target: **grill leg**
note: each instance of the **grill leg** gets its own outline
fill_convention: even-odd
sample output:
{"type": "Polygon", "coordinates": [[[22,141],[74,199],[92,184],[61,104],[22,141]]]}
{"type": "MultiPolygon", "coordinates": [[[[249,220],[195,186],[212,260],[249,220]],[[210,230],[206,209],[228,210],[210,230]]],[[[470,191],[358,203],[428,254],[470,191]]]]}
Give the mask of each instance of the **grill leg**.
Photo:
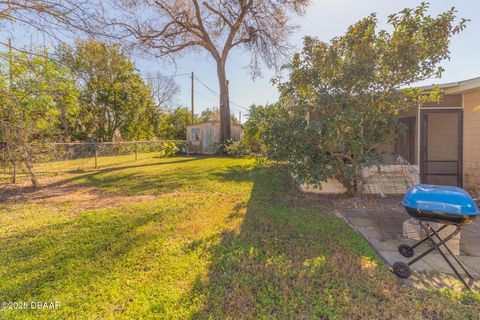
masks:
{"type": "MultiPolygon", "coordinates": [[[[474,278],[470,273],[462,262],[456,256],[446,244],[443,245],[452,257],[463,270],[470,279],[474,279],[474,278]]],[[[435,233],[436,238],[439,240],[441,240],[441,239],[437,233],[435,233]]],[[[429,229],[432,230],[432,227],[430,223],[427,224],[429,229]]],[[[460,230],[462,228],[459,226],[456,227],[460,230]]],[[[440,251],[440,248],[439,249],[440,251]]]]}
{"type": "MultiPolygon", "coordinates": [[[[421,226],[424,230],[427,235],[427,238],[431,240],[433,242],[434,246],[430,248],[418,256],[407,263],[408,265],[412,265],[413,264],[427,255],[436,249],[440,246],[447,242],[456,235],[460,231],[458,228],[451,234],[437,244],[432,238],[430,233],[423,224],[424,223],[420,223],[421,226]]],[[[432,232],[435,233],[435,232],[436,231],[432,232]]]]}
{"type": "MultiPolygon", "coordinates": [[[[449,252],[452,256],[458,263],[458,259],[453,255],[451,251],[446,244],[449,240],[459,233],[461,229],[460,226],[457,226],[455,231],[443,240],[441,238],[438,234],[433,228],[430,223],[426,223],[428,228],[421,222],[420,224],[423,229],[429,236],[430,241],[432,242],[434,246],[415,259],[407,264],[410,265],[434,250],[437,249],[438,251],[456,275],[458,279],[462,282],[467,289],[471,290],[471,288],[466,282],[452,263],[445,254],[440,248],[442,246],[446,247],[449,252]],[[430,229],[436,237],[436,238],[440,240],[437,244],[430,234],[428,229],[430,229]]],[[[459,265],[464,268],[462,264],[459,265]]]]}
{"type": "MultiPolygon", "coordinates": [[[[447,245],[447,244],[442,245],[444,246],[453,258],[463,270],[471,280],[473,277],[460,259],[458,259],[456,255],[454,255],[452,251],[447,245]]],[[[438,240],[442,240],[441,239],[438,234],[435,234],[438,240]]],[[[458,228],[460,229],[460,225],[458,228]]],[[[431,227],[430,224],[429,227],[431,227]]]]}
{"type": "Polygon", "coordinates": [[[433,231],[429,233],[428,232],[426,237],[415,244],[416,245],[411,246],[412,249],[414,249],[420,245],[421,244],[430,239],[430,237],[434,235],[435,232],[439,232],[446,228],[449,225],[444,225],[439,228],[440,229],[435,230],[431,230],[433,231]]]}

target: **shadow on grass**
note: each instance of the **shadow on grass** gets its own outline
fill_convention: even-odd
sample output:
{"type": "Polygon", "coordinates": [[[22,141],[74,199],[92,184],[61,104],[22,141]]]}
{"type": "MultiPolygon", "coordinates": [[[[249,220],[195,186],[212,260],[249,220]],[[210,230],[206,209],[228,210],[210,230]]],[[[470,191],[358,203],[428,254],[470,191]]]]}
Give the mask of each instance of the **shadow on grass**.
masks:
{"type": "Polygon", "coordinates": [[[213,173],[212,177],[220,181],[227,182],[238,182],[251,181],[255,181],[255,177],[260,173],[260,168],[252,164],[251,166],[239,165],[234,165],[229,167],[222,171],[218,171],[213,173]]]}
{"type": "MultiPolygon", "coordinates": [[[[221,233],[210,232],[204,237],[191,242],[186,239],[172,243],[181,248],[177,251],[164,245],[163,238],[172,238],[175,230],[167,220],[175,218],[180,226],[185,220],[181,215],[185,199],[178,199],[173,195],[155,207],[147,206],[142,210],[99,210],[83,213],[71,221],[38,228],[6,238],[0,238],[1,271],[9,275],[0,283],[0,300],[12,301],[38,298],[55,300],[57,292],[66,292],[70,295],[63,301],[71,310],[60,310],[70,317],[87,312],[97,318],[119,317],[142,318],[144,314],[161,317],[158,310],[170,310],[170,318],[210,318],[214,319],[265,318],[290,319],[334,318],[469,318],[475,318],[475,309],[468,310],[464,317],[459,317],[460,305],[429,293],[420,293],[404,287],[378,263],[377,257],[364,240],[341,221],[304,204],[305,198],[293,192],[281,168],[245,166],[244,170],[235,166],[216,168],[217,162],[213,162],[214,169],[206,167],[183,168],[151,178],[159,185],[176,176],[179,184],[190,183],[199,191],[208,180],[216,188],[235,188],[247,181],[253,184],[249,198],[236,195],[224,201],[233,201],[230,212],[226,211],[221,233]],[[177,269],[180,280],[173,283],[178,287],[191,289],[183,295],[165,306],[159,296],[168,295],[171,287],[163,286],[153,295],[143,287],[144,283],[128,272],[140,272],[143,281],[143,268],[153,267],[156,280],[150,287],[161,285],[164,277],[171,277],[170,270],[163,271],[166,265],[172,269],[177,269]],[[192,283],[181,278],[185,268],[196,268],[196,255],[208,255],[208,275],[201,274],[192,283]],[[134,298],[138,298],[136,308],[127,311],[140,313],[136,317],[113,310],[103,317],[101,304],[120,306],[127,309],[134,298]],[[122,303],[111,303],[118,296],[108,290],[130,289],[125,295],[119,294],[122,303]],[[183,251],[194,257],[178,264],[183,251]],[[234,184],[216,184],[230,181],[234,184]]],[[[145,190],[151,181],[126,175],[122,179],[135,180],[132,191],[145,190]]],[[[217,194],[228,190],[216,189],[217,194]]],[[[85,183],[98,183],[94,180],[85,183]]]]}
{"type": "Polygon", "coordinates": [[[136,214],[111,214],[107,211],[96,211],[91,214],[87,213],[70,221],[37,228],[0,239],[0,256],[2,260],[2,269],[9,274],[0,284],[0,301],[25,301],[26,297],[44,296],[42,297],[55,302],[56,289],[67,288],[81,292],[100,279],[108,278],[108,274],[113,271],[117,262],[143,244],[147,243],[158,235],[151,233],[145,233],[141,231],[148,224],[163,218],[161,213],[151,212],[136,214]],[[44,292],[49,292],[53,296],[45,297],[44,292]]]}
{"type": "Polygon", "coordinates": [[[96,176],[113,172],[127,169],[144,168],[151,167],[168,165],[173,164],[178,164],[199,160],[203,159],[199,157],[192,157],[192,158],[180,160],[175,160],[163,162],[143,164],[130,165],[109,167],[107,168],[95,170],[95,172],[88,173],[83,175],[79,175],[71,178],[61,180],[57,182],[50,184],[46,185],[45,188],[58,186],[79,180],[85,179],[89,180],[91,178],[96,176]]]}
{"type": "Polygon", "coordinates": [[[218,243],[209,238],[199,240],[189,246],[186,250],[194,250],[202,246],[212,254],[208,277],[198,276],[192,289],[181,302],[182,306],[202,297],[201,309],[192,316],[196,319],[260,319],[267,318],[290,319],[367,318],[383,317],[390,318],[447,315],[458,315],[459,309],[453,302],[437,298],[432,304],[430,294],[420,294],[400,285],[381,263],[379,258],[363,239],[346,225],[343,221],[303,205],[305,198],[292,192],[282,168],[255,168],[241,175],[241,168],[234,167],[218,175],[218,179],[234,181],[252,180],[254,185],[242,215],[242,206],[236,206],[225,222],[237,221],[237,225],[222,233],[218,243]],[[444,307],[448,302],[457,309],[444,307]],[[432,308],[423,310],[428,302],[432,308]],[[433,308],[444,309],[439,312],[433,308]]]}
{"type": "MultiPolygon", "coordinates": [[[[129,183],[137,186],[137,188],[126,189],[130,194],[143,191],[150,189],[161,187],[163,184],[152,186],[144,183],[140,180],[135,178],[135,174],[121,174],[109,176],[104,176],[113,173],[128,169],[159,167],[170,165],[182,164],[204,159],[201,157],[191,157],[187,159],[183,159],[167,161],[143,164],[127,165],[110,167],[101,169],[91,170],[87,172],[76,172],[75,170],[70,172],[76,174],[75,176],[57,181],[43,186],[39,190],[30,186],[26,187],[22,186],[9,188],[0,192],[0,201],[6,201],[13,197],[17,197],[21,194],[28,194],[42,190],[58,188],[69,184],[76,183],[78,187],[102,187],[118,185],[124,185],[128,187],[129,183]]],[[[163,177],[157,177],[159,182],[166,182],[167,176],[163,177]]],[[[177,173],[173,173],[168,176],[173,176],[177,173]]],[[[44,196],[46,199],[48,196],[44,196]]]]}
{"type": "MultiPolygon", "coordinates": [[[[353,271],[346,266],[354,268],[366,279],[368,271],[360,269],[361,260],[364,255],[374,260],[374,254],[365,244],[340,221],[317,211],[291,210],[292,204],[303,201],[302,197],[290,192],[291,188],[281,168],[270,169],[265,167],[258,167],[246,172],[240,167],[232,167],[227,171],[216,174],[218,179],[238,182],[250,180],[254,183],[249,200],[242,212],[242,206],[236,206],[227,219],[241,224],[240,228],[234,228],[221,234],[221,242],[209,248],[213,256],[207,280],[201,277],[197,279],[193,289],[181,303],[187,303],[194,297],[202,296],[205,300],[202,309],[193,317],[202,319],[249,318],[253,319],[267,317],[288,319],[327,316],[334,316],[336,311],[330,307],[329,295],[340,296],[351,286],[341,277],[353,271]],[[339,268],[337,262],[346,264],[345,269],[339,268]]],[[[193,249],[202,246],[210,246],[211,239],[205,239],[192,244],[193,249]]]]}

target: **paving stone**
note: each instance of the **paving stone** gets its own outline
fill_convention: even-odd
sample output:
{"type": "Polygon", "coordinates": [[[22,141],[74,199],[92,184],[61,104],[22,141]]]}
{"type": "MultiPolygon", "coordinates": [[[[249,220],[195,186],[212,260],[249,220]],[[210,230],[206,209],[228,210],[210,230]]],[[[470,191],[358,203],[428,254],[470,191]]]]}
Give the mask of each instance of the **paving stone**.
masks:
{"type": "Polygon", "coordinates": [[[350,217],[348,219],[352,225],[356,226],[357,227],[370,227],[375,223],[371,220],[373,219],[368,218],[350,217]]]}
{"type": "MultiPolygon", "coordinates": [[[[379,211],[373,213],[364,208],[349,209],[339,213],[344,217],[353,228],[362,235],[390,266],[395,262],[400,261],[406,263],[412,259],[403,257],[398,251],[398,246],[401,244],[414,245],[417,241],[403,237],[403,222],[410,217],[401,206],[395,203],[391,207],[385,206],[379,211]],[[379,212],[385,213],[385,216],[378,216],[379,212]],[[383,233],[384,239],[379,239],[383,233]],[[380,226],[383,232],[378,231],[380,226]]],[[[412,271],[422,273],[416,273],[407,280],[416,286],[435,287],[447,287],[460,290],[463,289],[463,285],[456,277],[448,264],[438,252],[434,251],[411,266],[412,271]]],[[[472,272],[476,279],[475,285],[480,289],[480,218],[473,223],[463,228],[460,240],[460,260],[466,264],[468,270],[472,272]]],[[[414,257],[429,249],[432,245],[427,241],[416,248],[414,257]]],[[[457,262],[453,262],[455,266],[457,262]]]]}
{"type": "Polygon", "coordinates": [[[379,234],[377,228],[373,227],[356,227],[356,230],[360,232],[367,240],[377,240],[378,242],[379,234]]]}
{"type": "MultiPolygon", "coordinates": [[[[392,239],[383,241],[378,240],[378,232],[373,228],[356,228],[361,233],[363,237],[367,239],[372,246],[378,251],[390,251],[398,253],[398,247],[402,244],[411,245],[409,246],[415,245],[416,241],[410,239],[406,239],[396,240],[392,239]]],[[[420,254],[425,251],[429,249],[432,245],[425,243],[415,248],[415,254],[420,254]]]]}
{"type": "Polygon", "coordinates": [[[398,247],[400,243],[399,241],[393,240],[380,241],[376,239],[372,239],[371,241],[373,246],[380,251],[389,251],[398,252],[398,247]]]}
{"type": "Polygon", "coordinates": [[[460,260],[465,264],[468,270],[472,273],[472,272],[478,275],[480,275],[480,257],[463,256],[459,256],[460,260]]]}
{"type": "Polygon", "coordinates": [[[464,228],[466,229],[463,229],[461,233],[462,233],[460,240],[460,242],[461,252],[468,255],[473,256],[480,257],[480,230],[470,229],[464,228]]]}
{"type": "Polygon", "coordinates": [[[346,217],[362,217],[369,218],[369,213],[364,209],[357,209],[354,208],[350,209],[343,209],[341,212],[342,215],[346,217]]]}
{"type": "MultiPolygon", "coordinates": [[[[391,267],[395,262],[402,262],[406,263],[410,260],[409,259],[404,257],[397,252],[389,251],[381,251],[380,253],[381,255],[388,263],[391,267]]],[[[431,267],[427,264],[422,261],[419,261],[410,267],[413,270],[419,271],[423,271],[431,269],[431,267]]]]}
{"type": "MultiPolygon", "coordinates": [[[[454,274],[453,270],[452,270],[448,264],[440,254],[430,254],[425,257],[422,260],[426,263],[433,269],[443,273],[454,274]]],[[[456,262],[447,255],[459,272],[461,274],[465,274],[465,273],[456,263],[456,262]]],[[[470,269],[468,270],[472,272],[474,276],[479,274],[476,270],[472,270],[472,268],[468,268],[470,269]]],[[[460,260],[466,262],[461,256],[460,260]]],[[[468,266],[470,266],[470,263],[468,263],[468,266]]]]}
{"type": "Polygon", "coordinates": [[[398,261],[405,262],[407,261],[400,255],[394,252],[390,251],[379,251],[380,255],[385,259],[390,266],[394,263],[398,261]]]}

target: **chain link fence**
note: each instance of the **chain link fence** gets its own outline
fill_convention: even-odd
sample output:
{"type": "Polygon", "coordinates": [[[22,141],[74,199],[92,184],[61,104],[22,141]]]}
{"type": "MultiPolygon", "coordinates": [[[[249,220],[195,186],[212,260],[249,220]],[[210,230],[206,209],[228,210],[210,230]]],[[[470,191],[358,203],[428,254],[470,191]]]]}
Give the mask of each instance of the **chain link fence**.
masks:
{"type": "MultiPolygon", "coordinates": [[[[30,145],[31,158],[34,165],[35,170],[38,175],[49,174],[57,174],[63,172],[70,172],[93,169],[111,166],[127,161],[134,161],[154,157],[163,157],[187,153],[187,145],[185,140],[155,140],[153,141],[109,142],[83,142],[61,143],[44,143],[38,142],[30,145]]],[[[15,158],[16,152],[4,145],[0,147],[0,154],[2,157],[2,167],[0,170],[0,184],[15,182],[19,178],[26,176],[26,172],[25,167],[22,162],[15,158]]]]}

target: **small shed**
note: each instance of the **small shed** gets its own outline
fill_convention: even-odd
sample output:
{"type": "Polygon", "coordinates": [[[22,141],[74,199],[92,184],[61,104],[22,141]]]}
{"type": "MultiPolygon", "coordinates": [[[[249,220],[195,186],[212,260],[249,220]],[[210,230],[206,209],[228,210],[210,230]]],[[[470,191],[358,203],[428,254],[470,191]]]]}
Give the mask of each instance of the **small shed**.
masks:
{"type": "MultiPolygon", "coordinates": [[[[216,153],[220,145],[220,121],[204,121],[206,122],[197,123],[186,126],[186,130],[188,153],[193,154],[212,154],[216,153]]],[[[243,138],[243,126],[239,124],[235,124],[231,123],[231,139],[235,141],[241,141],[243,138]]]]}

